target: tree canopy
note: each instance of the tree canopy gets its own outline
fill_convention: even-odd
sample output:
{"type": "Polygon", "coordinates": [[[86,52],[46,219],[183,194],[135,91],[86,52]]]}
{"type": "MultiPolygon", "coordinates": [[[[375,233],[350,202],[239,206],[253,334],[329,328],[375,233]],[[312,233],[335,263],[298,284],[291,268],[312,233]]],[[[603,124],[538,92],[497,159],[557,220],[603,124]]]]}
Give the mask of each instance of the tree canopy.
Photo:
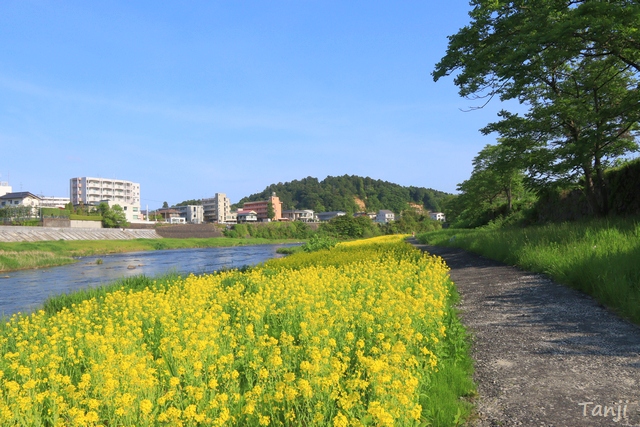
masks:
{"type": "Polygon", "coordinates": [[[108,228],[119,228],[129,226],[123,209],[120,205],[115,205],[111,207],[105,202],[101,202],[98,206],[98,210],[101,214],[103,227],[108,228]]]}
{"type": "Polygon", "coordinates": [[[563,0],[472,0],[471,24],[449,38],[449,45],[446,53],[433,72],[434,81],[452,73],[461,95],[483,103],[495,97],[505,100],[517,99],[526,111],[523,115],[502,111],[498,122],[490,124],[482,130],[486,134],[497,132],[507,153],[518,153],[525,169],[534,180],[543,185],[561,181],[581,184],[593,213],[606,215],[608,195],[603,172],[618,158],[638,149],[636,139],[640,117],[640,79],[640,5],[636,1],[563,0]]]}
{"type": "Polygon", "coordinates": [[[452,195],[436,190],[420,187],[405,187],[391,183],[366,177],[344,175],[337,177],[329,176],[320,182],[317,178],[310,177],[285,183],[271,184],[261,192],[241,199],[238,204],[250,201],[267,200],[274,191],[283,204],[283,209],[311,209],[318,212],[331,211],[343,211],[350,214],[364,210],[356,202],[356,198],[365,203],[365,211],[377,211],[381,209],[387,209],[399,213],[409,208],[411,204],[416,204],[428,210],[436,211],[441,210],[441,204],[452,195]]]}

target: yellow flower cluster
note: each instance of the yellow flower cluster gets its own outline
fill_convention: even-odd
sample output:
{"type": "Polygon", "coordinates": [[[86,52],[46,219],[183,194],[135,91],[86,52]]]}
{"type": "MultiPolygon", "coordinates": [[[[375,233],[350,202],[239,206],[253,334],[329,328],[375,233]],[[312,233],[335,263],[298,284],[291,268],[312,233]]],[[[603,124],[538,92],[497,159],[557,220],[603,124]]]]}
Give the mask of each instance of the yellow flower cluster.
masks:
{"type": "Polygon", "coordinates": [[[438,362],[446,332],[445,321],[450,282],[443,261],[420,253],[395,237],[386,237],[339,245],[331,250],[273,260],[246,272],[233,271],[183,278],[168,287],[158,286],[139,291],[121,289],[99,299],[91,299],[48,317],[41,311],[28,316],[13,316],[0,333],[0,424],[32,426],[156,426],[234,425],[241,426],[418,426],[421,421],[420,393],[424,393],[438,362]]]}

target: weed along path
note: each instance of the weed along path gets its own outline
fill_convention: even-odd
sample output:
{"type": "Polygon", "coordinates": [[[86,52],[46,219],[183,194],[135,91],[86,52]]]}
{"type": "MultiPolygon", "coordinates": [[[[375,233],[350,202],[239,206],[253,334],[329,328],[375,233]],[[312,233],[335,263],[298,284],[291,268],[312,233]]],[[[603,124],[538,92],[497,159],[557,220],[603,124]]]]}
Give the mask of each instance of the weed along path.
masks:
{"type": "Polygon", "coordinates": [[[473,339],[473,355],[476,362],[475,379],[478,385],[477,418],[474,425],[481,426],[640,426],[640,328],[621,319],[584,294],[556,283],[542,275],[527,272],[454,248],[421,245],[412,240],[416,247],[443,258],[451,269],[450,274],[461,296],[461,317],[473,339]]]}

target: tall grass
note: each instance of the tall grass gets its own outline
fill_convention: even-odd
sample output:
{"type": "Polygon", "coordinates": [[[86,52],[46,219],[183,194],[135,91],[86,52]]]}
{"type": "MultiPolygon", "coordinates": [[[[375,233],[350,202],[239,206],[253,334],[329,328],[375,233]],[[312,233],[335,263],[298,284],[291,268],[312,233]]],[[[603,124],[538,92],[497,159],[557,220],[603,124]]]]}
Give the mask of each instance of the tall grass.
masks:
{"type": "Polygon", "coordinates": [[[548,274],[557,281],[583,291],[627,319],[640,324],[640,222],[636,219],[600,219],[594,220],[529,227],[522,229],[492,229],[459,230],[451,229],[418,235],[419,242],[431,244],[460,247],[503,262],[521,267],[527,270],[548,274]]]}
{"type": "Polygon", "coordinates": [[[25,269],[46,267],[54,265],[62,265],[72,263],[76,261],[70,257],[49,252],[33,250],[19,251],[12,251],[0,250],[0,272],[25,269]]]}
{"type": "Polygon", "coordinates": [[[173,238],[153,239],[108,240],[66,241],[12,242],[0,242],[0,271],[6,271],[62,265],[74,262],[73,257],[111,254],[116,253],[171,249],[222,247],[282,243],[288,243],[293,241],[284,239],[244,238],[200,238],[178,239],[173,238]]]}

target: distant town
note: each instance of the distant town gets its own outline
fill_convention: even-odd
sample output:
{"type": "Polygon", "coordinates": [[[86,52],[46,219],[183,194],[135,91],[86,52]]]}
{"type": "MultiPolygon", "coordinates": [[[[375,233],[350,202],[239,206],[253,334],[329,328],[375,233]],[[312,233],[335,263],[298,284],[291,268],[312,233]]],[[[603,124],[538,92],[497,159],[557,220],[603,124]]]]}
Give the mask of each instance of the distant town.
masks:
{"type": "MultiPolygon", "coordinates": [[[[76,177],[70,179],[70,197],[50,197],[34,194],[28,191],[14,192],[8,182],[0,182],[0,208],[22,208],[28,217],[37,218],[42,217],[43,208],[48,208],[49,216],[52,208],[64,209],[70,205],[77,206],[95,207],[105,202],[111,207],[118,205],[123,211],[127,221],[132,224],[140,223],[159,222],[173,224],[202,224],[207,223],[230,224],[260,222],[283,221],[324,222],[347,213],[342,211],[318,212],[309,209],[297,210],[283,210],[281,201],[274,192],[267,200],[246,202],[236,210],[231,210],[231,202],[225,193],[215,193],[213,197],[201,199],[199,204],[168,206],[152,211],[143,210],[141,206],[141,187],[139,183],[124,180],[92,177],[76,177]]],[[[389,210],[382,209],[376,212],[358,212],[353,216],[367,216],[377,223],[387,223],[395,220],[395,213],[389,210]]],[[[429,212],[431,219],[445,221],[444,213],[439,212],[429,212]]]]}

